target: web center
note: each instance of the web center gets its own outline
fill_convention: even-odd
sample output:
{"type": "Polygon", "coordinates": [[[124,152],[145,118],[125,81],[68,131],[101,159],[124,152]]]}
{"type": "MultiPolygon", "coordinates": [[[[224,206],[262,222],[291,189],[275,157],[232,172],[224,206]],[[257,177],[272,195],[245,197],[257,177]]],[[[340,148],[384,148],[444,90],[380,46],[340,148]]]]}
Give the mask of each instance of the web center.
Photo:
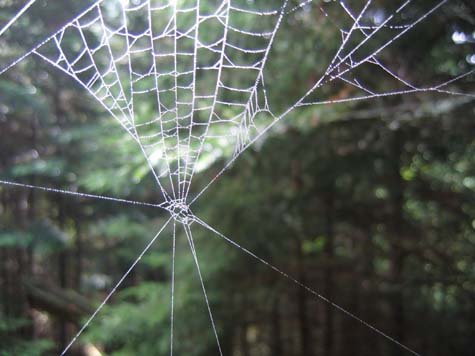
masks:
{"type": "Polygon", "coordinates": [[[173,200],[175,201],[171,201],[166,209],[170,212],[171,216],[178,222],[186,225],[190,225],[194,220],[194,216],[191,210],[187,204],[184,201],[180,200],[173,200]]]}

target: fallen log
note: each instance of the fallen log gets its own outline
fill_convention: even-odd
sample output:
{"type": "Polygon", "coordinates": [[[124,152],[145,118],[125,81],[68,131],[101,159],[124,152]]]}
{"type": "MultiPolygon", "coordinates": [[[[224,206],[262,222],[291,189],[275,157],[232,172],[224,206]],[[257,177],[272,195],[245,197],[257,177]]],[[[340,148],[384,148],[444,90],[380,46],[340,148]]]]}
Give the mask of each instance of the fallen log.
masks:
{"type": "Polygon", "coordinates": [[[46,284],[37,280],[31,279],[24,281],[24,285],[29,303],[33,308],[44,311],[54,316],[76,324],[80,323],[81,319],[93,313],[94,309],[90,301],[73,290],[65,289],[50,284],[46,284]]]}

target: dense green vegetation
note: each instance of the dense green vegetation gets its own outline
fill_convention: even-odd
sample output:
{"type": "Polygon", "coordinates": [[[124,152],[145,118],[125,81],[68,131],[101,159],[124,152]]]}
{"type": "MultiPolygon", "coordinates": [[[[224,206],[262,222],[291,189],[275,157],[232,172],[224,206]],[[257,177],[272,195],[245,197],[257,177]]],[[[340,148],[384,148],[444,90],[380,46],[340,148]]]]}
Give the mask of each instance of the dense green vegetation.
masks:
{"type": "MultiPolygon", "coordinates": [[[[422,355],[472,355],[475,344],[475,142],[474,98],[422,92],[415,94],[298,109],[243,154],[193,205],[193,213],[240,245],[422,355]]],[[[50,355],[61,351],[170,215],[165,210],[0,185],[0,355],[50,355]]],[[[154,203],[161,201],[161,195],[138,146],[82,88],[60,72],[33,56],[0,76],[0,180],[4,180],[154,203]]],[[[247,356],[285,356],[404,355],[408,352],[316,297],[256,259],[195,223],[191,224],[196,248],[224,355],[247,356]]],[[[69,354],[152,355],[170,355],[170,327],[173,223],[169,225],[73,348],[69,354]]],[[[274,45],[267,67],[269,99],[276,112],[282,112],[314,83],[341,42],[340,27],[348,25],[336,3],[324,2],[286,16],[274,45]]],[[[475,8],[471,1],[452,1],[380,54],[384,63],[418,85],[438,84],[473,68],[475,8]],[[462,33],[472,39],[456,44],[453,33],[462,33]]],[[[174,308],[174,353],[178,355],[214,355],[218,353],[195,264],[182,227],[177,223],[174,308]]],[[[43,35],[51,32],[70,14],[85,6],[79,1],[40,2],[36,16],[26,15],[0,41],[0,66],[21,53],[43,35]]],[[[232,139],[213,143],[215,151],[201,157],[203,169],[195,176],[190,197],[198,193],[222,168],[233,152],[232,139]]],[[[367,64],[358,69],[357,77],[378,91],[397,90],[397,85],[367,64]]],[[[358,95],[342,82],[323,87],[316,99],[341,99],[358,95]]],[[[0,23],[4,23],[19,7],[13,1],[0,0],[0,23]]],[[[451,85],[450,90],[474,93],[474,74],[451,85]]],[[[395,9],[392,1],[379,1],[374,8],[384,13],[395,9]]],[[[434,6],[435,2],[421,1],[411,7],[416,14],[434,6]]],[[[144,100],[142,116],[153,115],[153,105],[144,100]]],[[[361,8],[361,1],[347,1],[350,7],[361,8]]],[[[237,16],[236,24],[247,21],[237,16]]]]}

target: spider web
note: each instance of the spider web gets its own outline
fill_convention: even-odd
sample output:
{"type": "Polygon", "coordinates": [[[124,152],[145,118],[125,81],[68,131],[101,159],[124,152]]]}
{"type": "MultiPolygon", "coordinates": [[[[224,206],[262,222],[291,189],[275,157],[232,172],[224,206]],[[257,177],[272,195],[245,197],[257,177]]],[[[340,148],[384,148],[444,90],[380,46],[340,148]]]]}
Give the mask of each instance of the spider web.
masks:
{"type": "MultiPolygon", "coordinates": [[[[410,82],[385,65],[379,57],[380,53],[449,1],[445,0],[432,4],[419,14],[407,16],[412,0],[395,4],[393,10],[381,17],[374,17],[372,0],[367,0],[355,10],[342,0],[331,5],[339,8],[343,24],[334,24],[341,32],[341,41],[336,52],[319,78],[292,103],[279,112],[273,105],[272,80],[266,70],[274,43],[285,18],[299,11],[308,11],[313,4],[312,0],[295,4],[288,0],[277,2],[262,0],[185,0],[98,0],[38,45],[0,70],[0,75],[29,55],[34,54],[75,80],[120,124],[140,148],[163,196],[163,203],[154,204],[4,181],[0,184],[27,188],[166,209],[170,217],[62,352],[66,353],[173,219],[173,252],[171,310],[171,355],[173,350],[175,259],[175,243],[177,224],[183,227],[196,267],[219,353],[223,354],[203,279],[191,229],[195,222],[327,303],[412,354],[418,353],[376,328],[222,234],[195,215],[190,207],[233,163],[247,149],[279,122],[300,108],[422,92],[432,92],[475,97],[471,94],[452,91],[449,85],[473,74],[473,70],[446,81],[428,86],[419,86],[410,82]],[[231,160],[192,198],[188,197],[195,173],[201,170],[200,156],[222,142],[232,147],[231,160]],[[353,89],[351,96],[336,99],[322,97],[322,87],[342,84],[353,89]],[[389,88],[383,92],[358,74],[362,67],[370,67],[389,88]]],[[[28,2],[0,31],[0,37],[33,4],[34,0],[28,2]]]]}

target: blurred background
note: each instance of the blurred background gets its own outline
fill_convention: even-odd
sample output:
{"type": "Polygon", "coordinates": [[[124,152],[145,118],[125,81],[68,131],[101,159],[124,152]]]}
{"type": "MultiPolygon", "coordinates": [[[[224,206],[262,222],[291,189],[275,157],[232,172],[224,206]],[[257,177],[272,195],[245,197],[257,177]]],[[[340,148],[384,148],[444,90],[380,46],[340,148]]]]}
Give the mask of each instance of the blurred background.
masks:
{"type": "MultiPolygon", "coordinates": [[[[233,240],[422,355],[472,355],[475,344],[475,98],[420,91],[414,94],[303,108],[293,112],[241,156],[193,205],[193,213],[233,240]]],[[[51,355],[61,351],[170,215],[164,210],[0,185],[0,355],[51,355]]],[[[76,82],[38,58],[28,57],[0,77],[0,180],[156,203],[161,202],[161,194],[135,141],[76,82]]],[[[191,227],[224,356],[404,355],[408,352],[304,290],[260,262],[194,223],[191,227]]],[[[75,355],[170,355],[170,334],[172,229],[167,228],[152,249],[148,252],[68,354],[75,355]]],[[[276,112],[282,112],[315,83],[341,43],[341,29],[352,25],[337,2],[315,1],[285,16],[266,68],[268,95],[276,112]]],[[[471,0],[450,1],[381,53],[379,59],[408,81],[427,86],[445,82],[475,67],[475,6],[471,0]]],[[[182,228],[177,226],[175,273],[174,353],[178,355],[214,355],[218,352],[193,258],[182,228]]],[[[0,38],[1,66],[18,56],[87,6],[91,1],[40,1],[0,38]]],[[[232,144],[222,139],[210,146],[193,181],[190,196],[197,194],[221,169],[233,153],[232,144]]],[[[388,76],[377,76],[371,66],[358,68],[358,79],[376,91],[396,91],[388,76]]],[[[358,96],[353,86],[341,83],[321,88],[321,100],[337,100],[358,96]]],[[[375,1],[366,21],[377,25],[395,7],[394,1],[375,1]]],[[[4,24],[20,9],[20,1],[0,0],[0,24],[4,24]]],[[[450,85],[452,91],[474,93],[474,74],[450,85]]],[[[429,0],[412,3],[406,15],[418,17],[437,3],[429,0]]],[[[242,5],[281,7],[281,1],[248,1],[242,5]]],[[[346,2],[356,12],[362,9],[363,1],[346,2]]],[[[204,1],[203,6],[213,6],[214,1],[204,1]]]]}

